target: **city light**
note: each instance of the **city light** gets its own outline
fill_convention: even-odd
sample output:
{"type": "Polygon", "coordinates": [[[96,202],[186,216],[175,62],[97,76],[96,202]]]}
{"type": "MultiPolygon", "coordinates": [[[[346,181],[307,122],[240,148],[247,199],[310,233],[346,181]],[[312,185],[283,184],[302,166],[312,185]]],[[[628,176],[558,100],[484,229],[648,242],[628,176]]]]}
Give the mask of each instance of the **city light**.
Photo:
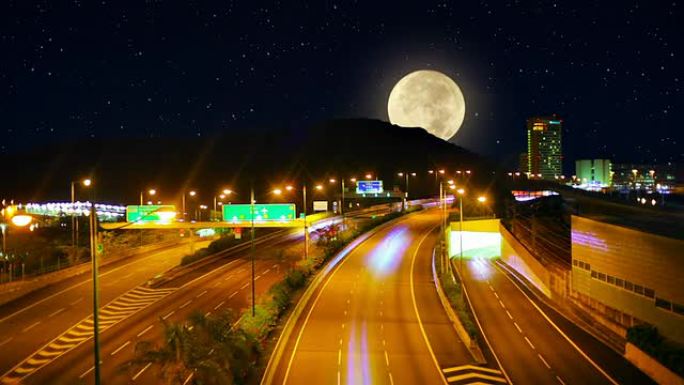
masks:
{"type": "Polygon", "coordinates": [[[91,185],[92,184],[92,180],[88,178],[82,181],[82,184],[87,187],[91,185]]]}
{"type": "Polygon", "coordinates": [[[284,188],[288,191],[292,191],[293,190],[293,186],[289,185],[288,185],[284,188]]]}
{"type": "Polygon", "coordinates": [[[196,196],[197,192],[193,190],[189,192],[189,195],[193,197],[196,196]]]}
{"type": "Polygon", "coordinates": [[[226,195],[230,195],[234,192],[230,189],[223,189],[222,194],[223,196],[224,194],[224,198],[226,195]]]}
{"type": "MultiPolygon", "coordinates": [[[[273,194],[277,195],[281,195],[282,194],[282,190],[278,188],[277,188],[273,190],[273,194]]],[[[290,187],[289,185],[288,187],[290,187]]]]}
{"type": "Polygon", "coordinates": [[[459,188],[457,191],[457,192],[459,195],[463,195],[465,192],[466,191],[462,188],[459,188]]]}
{"type": "Polygon", "coordinates": [[[11,218],[11,222],[16,226],[20,227],[24,227],[28,225],[32,222],[33,218],[29,215],[21,214],[17,215],[16,215],[11,218]]]}
{"type": "Polygon", "coordinates": [[[315,188],[315,189],[320,191],[321,190],[323,189],[323,186],[319,184],[320,185],[316,185],[315,188]]]}
{"type": "Polygon", "coordinates": [[[482,196],[480,196],[477,198],[478,202],[482,203],[486,202],[487,198],[486,200],[486,197],[482,196]]]}
{"type": "Polygon", "coordinates": [[[156,191],[157,193],[156,189],[149,189],[148,192],[148,194],[152,196],[156,195],[156,191]]]}
{"type": "Polygon", "coordinates": [[[336,179],[332,178],[330,178],[329,181],[329,183],[336,183],[336,179]]]}

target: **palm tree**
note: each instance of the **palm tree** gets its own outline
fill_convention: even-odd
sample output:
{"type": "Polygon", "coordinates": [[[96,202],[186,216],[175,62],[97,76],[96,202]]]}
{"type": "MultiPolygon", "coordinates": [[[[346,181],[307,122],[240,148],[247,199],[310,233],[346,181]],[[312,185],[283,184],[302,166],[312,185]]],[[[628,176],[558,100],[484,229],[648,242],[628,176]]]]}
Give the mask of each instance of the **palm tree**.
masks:
{"type": "Polygon", "coordinates": [[[215,316],[209,317],[197,312],[190,315],[187,322],[183,324],[171,324],[162,320],[165,331],[164,343],[160,346],[148,341],[141,341],[136,346],[136,358],[127,364],[138,367],[152,364],[158,369],[160,377],[169,385],[184,385],[188,383],[199,385],[229,385],[240,383],[252,374],[258,353],[256,341],[240,329],[233,329],[235,318],[229,311],[215,316]]]}

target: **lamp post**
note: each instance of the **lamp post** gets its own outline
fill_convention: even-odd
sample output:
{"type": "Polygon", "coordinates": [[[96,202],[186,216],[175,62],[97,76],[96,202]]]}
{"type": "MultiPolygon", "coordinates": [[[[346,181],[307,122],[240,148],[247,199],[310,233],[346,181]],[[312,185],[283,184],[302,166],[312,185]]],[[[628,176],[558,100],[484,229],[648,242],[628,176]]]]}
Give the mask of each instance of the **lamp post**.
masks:
{"type": "MultiPolygon", "coordinates": [[[[183,219],[185,222],[186,218],[186,194],[185,190],[182,195],[182,201],[183,219]]],[[[192,197],[196,196],[196,191],[192,190],[187,194],[188,195],[189,195],[192,197]]]]}
{"type": "Polygon", "coordinates": [[[93,296],[93,331],[94,335],[93,339],[94,343],[94,370],[95,384],[100,385],[100,354],[99,331],[99,280],[97,254],[97,218],[94,201],[94,199],[90,207],[90,214],[89,218],[90,222],[89,230],[90,236],[90,251],[92,266],[93,296]]]}
{"type": "Polygon", "coordinates": [[[75,215],[76,184],[80,184],[88,188],[91,184],[91,181],[88,177],[80,182],[71,181],[70,185],[71,199],[71,205],[72,211],[71,215],[72,243],[72,251],[74,254],[74,258],[77,259],[78,257],[78,243],[79,239],[78,223],[79,223],[78,219],[75,215]]]}
{"type": "MultiPolygon", "coordinates": [[[[400,177],[404,176],[405,178],[405,186],[404,199],[402,203],[402,211],[404,211],[408,208],[409,190],[409,173],[407,172],[399,172],[397,175],[400,177]]],[[[416,172],[411,172],[410,175],[412,176],[416,176],[416,172]]]]}
{"type": "Polygon", "coordinates": [[[254,190],[253,185],[250,188],[250,209],[251,219],[250,242],[251,268],[251,275],[252,307],[252,317],[256,316],[255,315],[255,242],[255,230],[254,225],[255,209],[254,190]]]}
{"type": "MultiPolygon", "coordinates": [[[[217,212],[218,200],[222,203],[225,198],[233,193],[234,192],[230,189],[227,188],[222,190],[221,195],[220,193],[218,197],[214,195],[213,204],[213,212],[215,213],[217,212]]],[[[210,219],[212,220],[217,219],[215,220],[220,220],[221,216],[219,213],[218,217],[210,219]]]]}
{"type": "MultiPolygon", "coordinates": [[[[144,204],[144,192],[145,191],[141,190],[139,195],[141,208],[140,209],[142,212],[142,207],[144,204]]],[[[143,230],[141,229],[139,230],[140,240],[140,247],[144,246],[143,245],[143,230]]],[[[156,189],[151,188],[146,192],[151,196],[157,195],[156,194],[156,189]]]]}
{"type": "Polygon", "coordinates": [[[459,266],[460,274],[463,274],[462,268],[463,258],[463,196],[466,191],[462,188],[458,188],[457,192],[459,196],[459,214],[460,218],[459,227],[459,250],[460,254],[459,259],[459,266]]]}

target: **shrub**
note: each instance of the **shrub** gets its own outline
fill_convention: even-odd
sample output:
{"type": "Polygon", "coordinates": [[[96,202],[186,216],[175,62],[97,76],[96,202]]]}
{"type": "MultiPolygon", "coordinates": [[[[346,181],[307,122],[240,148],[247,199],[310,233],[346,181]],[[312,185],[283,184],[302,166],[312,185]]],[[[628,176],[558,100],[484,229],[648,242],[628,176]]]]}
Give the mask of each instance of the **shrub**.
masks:
{"type": "Polygon", "coordinates": [[[290,289],[295,290],[303,287],[306,280],[306,276],[301,270],[297,269],[291,269],[288,273],[285,279],[285,283],[290,289]]]}
{"type": "Polygon", "coordinates": [[[684,347],[667,340],[660,335],[656,327],[649,325],[636,325],[628,329],[627,334],[627,340],[679,375],[684,375],[684,347]]]}

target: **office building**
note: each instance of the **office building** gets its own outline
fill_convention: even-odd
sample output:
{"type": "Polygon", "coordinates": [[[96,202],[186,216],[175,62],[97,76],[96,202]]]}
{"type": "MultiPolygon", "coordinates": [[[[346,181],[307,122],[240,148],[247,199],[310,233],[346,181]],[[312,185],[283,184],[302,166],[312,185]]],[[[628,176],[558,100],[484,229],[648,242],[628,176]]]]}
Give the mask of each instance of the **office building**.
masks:
{"type": "Polygon", "coordinates": [[[590,189],[595,188],[603,188],[611,186],[612,178],[611,161],[606,159],[587,159],[583,160],[577,160],[575,163],[575,171],[577,183],[581,186],[585,186],[590,189]]]}
{"type": "Polygon", "coordinates": [[[557,180],[562,174],[562,132],[562,121],[555,115],[551,117],[532,117],[527,120],[527,139],[528,149],[527,153],[528,163],[528,172],[533,176],[548,180],[557,180]]]}

